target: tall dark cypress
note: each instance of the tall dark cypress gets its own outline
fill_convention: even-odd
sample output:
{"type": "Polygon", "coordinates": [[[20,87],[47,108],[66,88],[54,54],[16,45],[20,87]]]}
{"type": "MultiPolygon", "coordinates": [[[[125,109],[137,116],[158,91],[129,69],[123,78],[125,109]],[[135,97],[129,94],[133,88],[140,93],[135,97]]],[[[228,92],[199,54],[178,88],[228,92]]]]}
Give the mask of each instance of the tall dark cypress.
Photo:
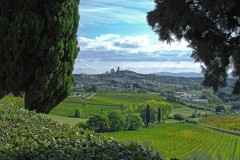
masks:
{"type": "Polygon", "coordinates": [[[150,107],[151,106],[147,105],[146,112],[146,125],[149,126],[151,119],[150,118],[151,116],[150,107]]]}
{"type": "Polygon", "coordinates": [[[40,0],[14,0],[8,1],[4,0],[0,0],[0,56],[0,85],[0,96],[2,97],[10,92],[16,95],[24,92],[25,98],[25,108],[29,110],[36,110],[36,112],[48,113],[51,109],[62,101],[69,94],[73,81],[73,77],[72,73],[75,59],[79,50],[77,46],[77,39],[76,34],[79,20],[78,9],[79,0],[50,0],[46,1],[40,0]]]}
{"type": "Polygon", "coordinates": [[[158,121],[160,124],[161,120],[161,108],[158,108],[158,121]]]}

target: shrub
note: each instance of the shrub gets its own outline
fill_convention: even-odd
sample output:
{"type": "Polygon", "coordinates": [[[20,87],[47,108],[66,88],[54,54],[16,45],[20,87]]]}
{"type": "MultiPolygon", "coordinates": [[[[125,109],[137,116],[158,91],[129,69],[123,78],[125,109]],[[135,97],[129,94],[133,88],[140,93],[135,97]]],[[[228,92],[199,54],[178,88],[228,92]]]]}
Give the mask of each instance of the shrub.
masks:
{"type": "Polygon", "coordinates": [[[87,123],[91,129],[95,130],[97,132],[105,132],[109,131],[110,127],[109,119],[108,119],[107,115],[103,114],[99,115],[95,115],[88,120],[87,123]]]}
{"type": "Polygon", "coordinates": [[[180,114],[174,114],[173,118],[177,120],[186,120],[186,117],[184,115],[180,114]]]}
{"type": "Polygon", "coordinates": [[[126,118],[122,115],[121,114],[119,111],[112,111],[108,113],[108,117],[110,125],[109,131],[120,131],[125,130],[129,127],[127,126],[128,124],[126,122],[126,118]]]}
{"type": "Polygon", "coordinates": [[[91,131],[79,129],[63,124],[57,123],[45,118],[43,115],[33,112],[29,112],[23,109],[10,105],[0,105],[0,136],[1,134],[0,143],[0,159],[29,159],[33,160],[42,159],[50,159],[55,160],[76,159],[83,160],[87,159],[91,160],[96,159],[151,159],[162,160],[159,154],[155,154],[151,148],[144,149],[139,145],[135,143],[126,144],[120,143],[110,138],[105,138],[97,135],[91,131]]]}
{"type": "Polygon", "coordinates": [[[225,112],[226,108],[225,106],[220,106],[222,105],[216,107],[215,112],[225,112]]]}
{"type": "Polygon", "coordinates": [[[240,109],[240,102],[235,102],[237,103],[233,103],[233,105],[231,109],[233,110],[240,109]]]}
{"type": "Polygon", "coordinates": [[[190,118],[189,118],[185,120],[187,121],[185,122],[194,124],[198,125],[200,123],[198,121],[190,118]]]}
{"type": "Polygon", "coordinates": [[[79,118],[80,118],[80,109],[79,108],[75,108],[75,110],[74,117],[79,118]]]}
{"type": "Polygon", "coordinates": [[[144,124],[140,116],[135,114],[129,114],[128,116],[127,114],[126,123],[127,121],[129,128],[128,126],[128,130],[136,130],[142,127],[144,124]]]}

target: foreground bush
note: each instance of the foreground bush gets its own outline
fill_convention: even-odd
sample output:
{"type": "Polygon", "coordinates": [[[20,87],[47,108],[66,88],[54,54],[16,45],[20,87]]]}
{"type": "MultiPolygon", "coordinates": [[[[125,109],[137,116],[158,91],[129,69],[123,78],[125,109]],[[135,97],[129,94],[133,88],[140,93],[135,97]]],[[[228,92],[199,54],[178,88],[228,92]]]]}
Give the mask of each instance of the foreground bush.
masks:
{"type": "Polygon", "coordinates": [[[96,160],[101,159],[139,159],[137,160],[146,159],[161,159],[158,154],[156,154],[150,149],[145,150],[139,145],[132,143],[130,145],[119,143],[111,139],[101,137],[96,135],[90,131],[79,130],[79,129],[65,125],[53,122],[42,115],[27,111],[9,104],[0,104],[0,136],[1,134],[0,143],[0,159],[8,160],[15,159],[31,159],[29,160],[42,159],[62,160],[69,159],[92,159],[96,160]]]}

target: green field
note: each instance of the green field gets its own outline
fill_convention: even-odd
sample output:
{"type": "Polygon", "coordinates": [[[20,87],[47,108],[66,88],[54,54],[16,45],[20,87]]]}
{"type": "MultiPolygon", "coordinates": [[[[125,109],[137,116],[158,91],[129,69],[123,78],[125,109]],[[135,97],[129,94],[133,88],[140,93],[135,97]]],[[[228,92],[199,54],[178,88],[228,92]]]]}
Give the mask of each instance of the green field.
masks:
{"type": "Polygon", "coordinates": [[[208,125],[213,126],[220,128],[227,129],[240,132],[240,115],[235,115],[237,116],[231,115],[232,116],[228,115],[223,115],[225,116],[210,116],[200,120],[200,122],[208,125]]]}
{"type": "Polygon", "coordinates": [[[172,157],[186,158],[190,156],[194,152],[207,153],[211,155],[211,159],[218,159],[219,156],[224,160],[240,160],[240,137],[230,135],[222,133],[201,127],[196,125],[188,124],[165,124],[161,125],[157,125],[153,127],[135,131],[129,131],[110,133],[106,133],[102,135],[111,136],[117,140],[125,142],[135,141],[139,143],[147,143],[148,145],[153,147],[169,160],[172,157]]]}
{"type": "Polygon", "coordinates": [[[85,122],[89,119],[80,118],[76,118],[63,116],[49,115],[45,115],[46,117],[51,119],[52,120],[56,122],[68,124],[73,126],[80,122],[85,123],[87,123],[85,122]]]}
{"type": "Polygon", "coordinates": [[[24,107],[22,106],[24,106],[24,102],[23,98],[19,97],[10,96],[7,96],[3,97],[1,100],[0,98],[0,102],[4,102],[2,103],[6,102],[9,103],[13,103],[15,105],[24,107]]]}
{"type": "MultiPolygon", "coordinates": [[[[139,104],[145,102],[149,100],[163,101],[167,100],[163,97],[156,94],[142,93],[134,93],[136,94],[130,93],[98,93],[89,99],[85,99],[78,97],[71,97],[67,98],[61,103],[53,109],[50,113],[52,115],[66,116],[70,117],[74,115],[74,112],[76,108],[80,109],[81,114],[81,118],[88,118],[94,114],[98,114],[102,111],[109,111],[113,110],[128,111],[128,106],[130,106],[134,104],[139,104]]],[[[7,102],[11,102],[19,106],[24,106],[24,103],[23,98],[13,97],[9,96],[5,96],[1,101],[7,102]]],[[[185,106],[181,104],[173,102],[168,102],[172,104],[174,109],[183,108],[185,108],[185,106]]]]}
{"type": "MultiPolygon", "coordinates": [[[[58,115],[73,116],[75,109],[76,108],[80,108],[82,117],[88,117],[95,114],[99,114],[102,111],[109,111],[114,110],[127,111],[129,105],[135,104],[139,104],[145,102],[149,100],[163,101],[167,101],[164,98],[164,97],[154,94],[134,93],[136,94],[126,93],[98,93],[89,99],[75,98],[69,98],[65,99],[65,101],[60,104],[51,111],[50,114],[58,115]]],[[[171,102],[169,103],[172,103],[174,108],[183,108],[184,106],[180,104],[171,102]]]]}

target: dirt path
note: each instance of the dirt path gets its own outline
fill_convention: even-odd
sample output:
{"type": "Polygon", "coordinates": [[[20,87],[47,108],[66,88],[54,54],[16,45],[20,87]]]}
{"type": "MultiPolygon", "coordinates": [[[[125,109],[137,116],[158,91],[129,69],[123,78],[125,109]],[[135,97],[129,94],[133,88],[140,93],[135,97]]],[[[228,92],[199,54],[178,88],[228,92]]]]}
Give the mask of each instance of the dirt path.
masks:
{"type": "Polygon", "coordinates": [[[87,99],[91,99],[96,93],[92,93],[89,97],[85,98],[87,99]]]}

